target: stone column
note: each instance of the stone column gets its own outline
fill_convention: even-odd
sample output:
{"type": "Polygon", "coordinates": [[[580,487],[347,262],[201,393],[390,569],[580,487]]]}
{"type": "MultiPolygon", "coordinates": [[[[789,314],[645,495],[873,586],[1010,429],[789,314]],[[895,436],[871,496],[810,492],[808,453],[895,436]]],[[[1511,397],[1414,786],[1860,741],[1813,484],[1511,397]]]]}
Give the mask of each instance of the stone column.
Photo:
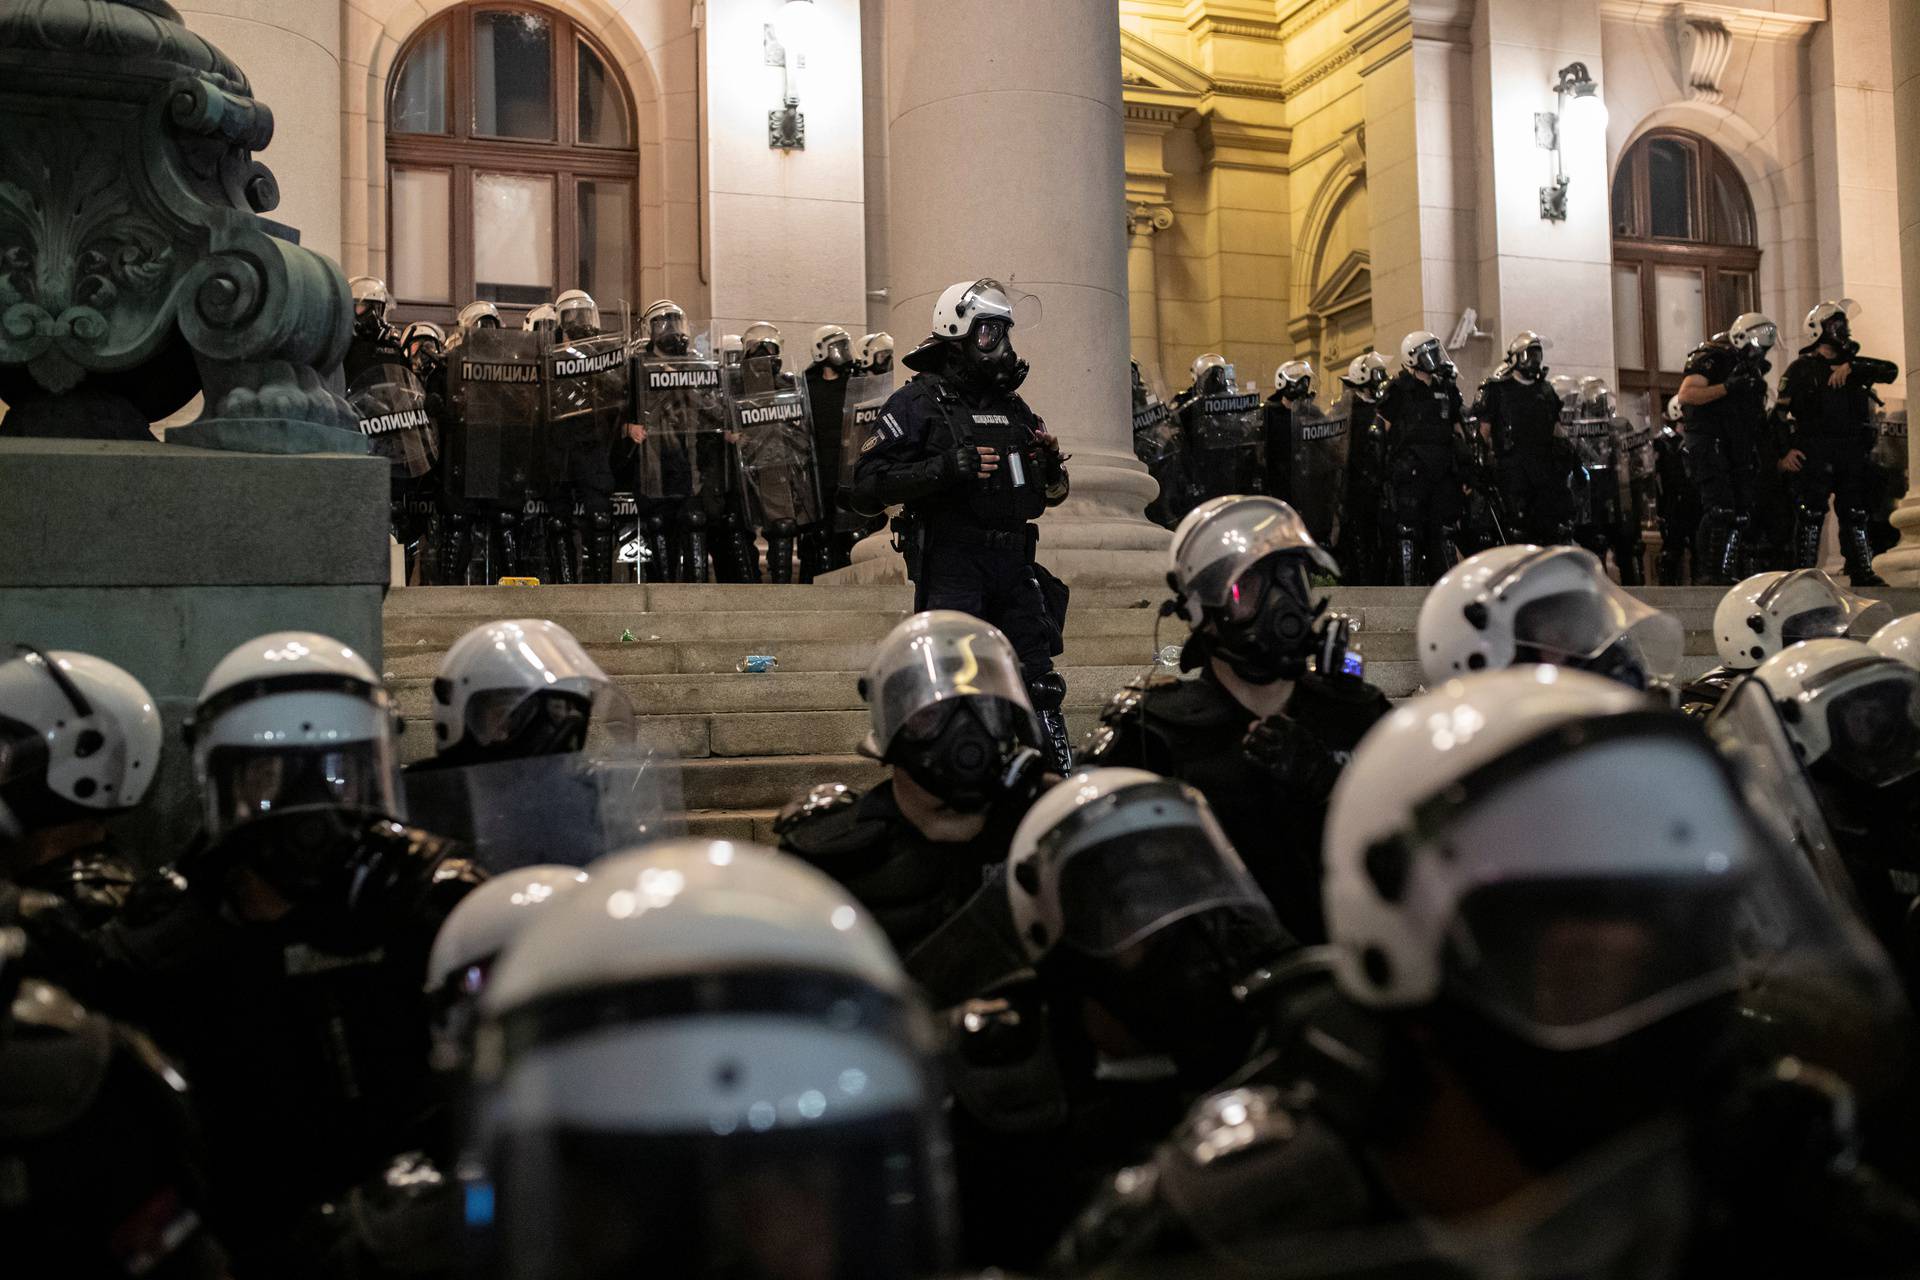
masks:
{"type": "MultiPolygon", "coordinates": [[[[1896,165],[1898,176],[1898,224],[1902,274],[1905,281],[1920,282],[1920,6],[1897,2],[1890,6],[1896,165]]],[[[1875,560],[1877,572],[1896,586],[1920,586],[1920,486],[1920,458],[1915,451],[1920,439],[1909,431],[1909,491],[1891,518],[1901,533],[1901,543],[1875,560]]],[[[1905,366],[1911,370],[1920,359],[1920,289],[1908,289],[1904,296],[1905,366]]]]}
{"type": "Polygon", "coordinates": [[[272,165],[281,193],[280,205],[268,217],[299,229],[302,245],[339,261],[342,241],[342,97],[340,63],[341,17],[339,4],[320,0],[176,0],[174,6],[188,27],[209,39],[246,71],[256,99],[272,109],[275,127],[272,165]]]}
{"type": "MultiPolygon", "coordinates": [[[[1016,330],[1015,343],[1034,370],[1022,392],[1072,456],[1073,496],[1041,521],[1041,559],[1059,575],[1081,581],[1144,581],[1161,575],[1167,534],[1141,515],[1157,489],[1131,450],[1124,146],[1118,11],[1112,0],[944,0],[888,0],[891,329],[904,352],[926,334],[939,292],[956,281],[989,275],[1014,282],[1042,299],[1043,322],[1016,330]]],[[[883,536],[863,544],[849,573],[875,581],[889,571],[883,536]]]]}
{"type": "Polygon", "coordinates": [[[1161,362],[1158,314],[1157,269],[1154,247],[1154,233],[1172,226],[1173,212],[1167,205],[1130,204],[1127,212],[1128,242],[1127,270],[1131,347],[1134,358],[1159,366],[1161,362]]]}

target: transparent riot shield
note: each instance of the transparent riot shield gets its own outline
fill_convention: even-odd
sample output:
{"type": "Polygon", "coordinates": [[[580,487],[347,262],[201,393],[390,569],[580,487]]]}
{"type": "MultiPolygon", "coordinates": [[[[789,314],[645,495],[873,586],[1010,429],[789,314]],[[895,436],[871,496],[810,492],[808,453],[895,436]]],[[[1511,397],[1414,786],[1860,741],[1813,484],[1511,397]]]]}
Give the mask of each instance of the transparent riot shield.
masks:
{"type": "Polygon", "coordinates": [[[1573,457],[1569,485],[1576,526],[1612,527],[1620,523],[1623,478],[1618,434],[1614,418],[1590,418],[1576,415],[1567,427],[1573,457]]]}
{"type": "Polygon", "coordinates": [[[881,412],[894,389],[893,373],[889,371],[880,375],[856,374],[848,381],[843,416],[842,443],[839,474],[835,481],[841,490],[849,490],[852,485],[854,468],[862,448],[878,423],[881,412]]]}
{"type": "Polygon", "coordinates": [[[775,521],[790,520],[800,527],[816,523],[822,515],[822,503],[815,465],[810,410],[804,379],[778,371],[778,359],[758,357],[743,362],[739,394],[732,399],[730,409],[749,524],[762,530],[775,521]]]}
{"type": "Polygon", "coordinates": [[[539,335],[516,330],[479,328],[457,335],[447,353],[447,389],[450,424],[445,452],[448,495],[457,499],[523,503],[539,484],[538,463],[545,412],[545,342],[539,335]]]}
{"type": "Polygon", "coordinates": [[[700,452],[717,448],[729,424],[727,402],[722,386],[722,372],[717,362],[694,357],[645,356],[637,371],[636,402],[648,437],[640,449],[638,495],[658,499],[684,499],[704,492],[700,452]]]}
{"type": "Polygon", "coordinates": [[[1293,404],[1290,433],[1292,493],[1285,497],[1298,513],[1314,538],[1324,546],[1337,545],[1344,507],[1350,446],[1349,424],[1344,403],[1329,414],[1314,399],[1306,399],[1293,404]]]}
{"type": "Polygon", "coordinates": [[[365,367],[347,391],[347,398],[359,416],[362,433],[367,436],[371,453],[388,458],[396,478],[417,478],[426,474],[436,461],[437,450],[424,387],[414,370],[404,363],[377,363],[365,367]]]}
{"type": "Polygon", "coordinates": [[[1186,438],[1189,478],[1195,501],[1230,494],[1250,494],[1264,491],[1264,413],[1259,395],[1235,393],[1203,397],[1188,404],[1182,414],[1186,438]]]}
{"type": "Polygon", "coordinates": [[[550,432],[565,439],[602,438],[610,445],[623,423],[629,403],[631,362],[624,333],[603,333],[584,338],[565,339],[549,349],[547,365],[548,423],[550,432]]]}
{"type": "Polygon", "coordinates": [[[489,873],[543,862],[584,866],[607,852],[683,833],[684,813],[678,758],[664,744],[654,743],[619,692],[608,689],[595,703],[591,730],[581,751],[453,768],[414,767],[404,777],[409,822],[467,844],[489,873]]]}

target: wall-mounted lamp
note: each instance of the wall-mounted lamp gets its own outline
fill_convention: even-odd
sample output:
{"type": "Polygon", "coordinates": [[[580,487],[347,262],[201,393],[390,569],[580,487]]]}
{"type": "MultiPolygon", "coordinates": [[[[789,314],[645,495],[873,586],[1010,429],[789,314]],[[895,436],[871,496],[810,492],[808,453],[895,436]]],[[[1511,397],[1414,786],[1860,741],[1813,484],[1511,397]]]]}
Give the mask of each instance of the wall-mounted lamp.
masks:
{"type": "Polygon", "coordinates": [[[799,108],[797,71],[802,66],[818,16],[813,0],[785,0],[771,25],[772,32],[783,52],[785,83],[782,106],[769,112],[769,146],[774,149],[793,150],[805,148],[805,119],[799,108]]]}
{"type": "Polygon", "coordinates": [[[1558,222],[1567,220],[1569,179],[1565,171],[1564,147],[1570,143],[1583,142],[1593,135],[1604,136],[1608,115],[1597,84],[1583,62],[1572,62],[1558,71],[1555,84],[1556,112],[1535,114],[1536,143],[1553,154],[1553,179],[1539,190],[1540,216],[1545,220],[1558,222]]]}

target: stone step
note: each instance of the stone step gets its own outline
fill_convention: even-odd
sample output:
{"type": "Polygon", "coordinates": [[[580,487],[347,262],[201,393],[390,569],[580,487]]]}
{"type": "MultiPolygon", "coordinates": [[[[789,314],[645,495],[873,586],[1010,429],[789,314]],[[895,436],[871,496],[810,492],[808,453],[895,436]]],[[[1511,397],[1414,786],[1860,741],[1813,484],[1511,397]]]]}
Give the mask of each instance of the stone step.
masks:
{"type": "MultiPolygon", "coordinates": [[[[903,585],[627,584],[523,587],[417,587],[392,590],[384,608],[389,622],[405,617],[462,616],[477,622],[495,618],[602,612],[794,612],[831,609],[907,612],[912,608],[913,589],[903,585]]],[[[1073,608],[1157,608],[1168,592],[1163,582],[1138,586],[1092,586],[1072,588],[1073,608]]]]}
{"type": "Polygon", "coordinates": [[[752,841],[771,847],[777,846],[778,838],[772,831],[773,823],[779,812],[777,808],[695,811],[684,815],[689,837],[752,841]]]}
{"type": "Polygon", "coordinates": [[[778,809],[795,795],[820,783],[839,782],[864,790],[885,776],[885,766],[855,755],[817,754],[749,759],[712,758],[686,761],[682,767],[683,798],[687,811],[778,809]]]}
{"type": "MultiPolygon", "coordinates": [[[[765,652],[777,642],[807,640],[859,640],[875,644],[908,615],[903,611],[822,609],[809,611],[634,612],[572,612],[551,610],[541,614],[572,632],[585,645],[621,644],[623,635],[631,633],[634,643],[721,641],[740,648],[740,652],[765,652]]],[[[387,652],[396,655],[430,648],[442,651],[478,623],[474,617],[455,615],[390,616],[385,629],[387,652]]],[[[1067,637],[1151,636],[1157,615],[1150,609],[1075,609],[1068,614],[1067,637]]]]}

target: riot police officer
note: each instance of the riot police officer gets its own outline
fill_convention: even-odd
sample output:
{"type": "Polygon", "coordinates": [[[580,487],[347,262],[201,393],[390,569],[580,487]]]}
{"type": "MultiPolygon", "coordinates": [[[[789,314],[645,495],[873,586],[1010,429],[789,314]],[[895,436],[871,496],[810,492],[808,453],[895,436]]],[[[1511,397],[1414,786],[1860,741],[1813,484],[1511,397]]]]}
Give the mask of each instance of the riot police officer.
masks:
{"type": "Polygon", "coordinates": [[[1683,585],[1687,579],[1687,560],[1700,519],[1699,498],[1686,467],[1684,448],[1684,408],[1675,395],[1666,405],[1660,429],[1653,442],[1658,518],[1662,541],[1657,571],[1661,586],[1683,585]]]}
{"type": "Polygon", "coordinates": [[[1217,499],[1191,511],[1171,542],[1169,579],[1175,595],[1164,612],[1181,616],[1192,628],[1180,660],[1194,678],[1125,689],[1109,704],[1082,754],[1091,764],[1143,768],[1185,781],[1207,797],[1214,813],[1288,928],[1307,943],[1323,937],[1319,914],[1319,840],[1326,800],[1350,750],[1389,707],[1379,690],[1344,669],[1345,623],[1335,619],[1315,628],[1326,601],[1313,599],[1312,572],[1337,573],[1337,567],[1287,505],[1266,495],[1217,499]]]}
{"type": "Polygon", "coordinates": [[[1401,343],[1402,369],[1388,385],[1375,414],[1387,439],[1390,507],[1394,523],[1391,571],[1396,584],[1427,585],[1452,566],[1456,555],[1455,542],[1464,512],[1460,458],[1464,406],[1456,382],[1445,374],[1450,366],[1438,337],[1425,330],[1411,333],[1401,343]]]}
{"type": "Polygon", "coordinates": [[[152,697],[136,678],[114,664],[80,652],[28,650],[0,666],[0,880],[56,895],[76,911],[84,928],[103,924],[119,911],[138,875],[135,865],[115,850],[104,820],[139,808],[159,767],[162,744],[161,722],[152,697]]]}
{"type": "Polygon", "coordinates": [[[394,709],[377,675],[357,652],[312,633],[274,633],[242,645],[216,665],[203,688],[188,729],[205,817],[203,833],[172,870],[141,885],[119,918],[100,933],[101,972],[81,976],[104,997],[103,1009],[137,1019],[186,1066],[208,1142],[216,1222],[242,1273],[297,1274],[303,1260],[292,1228],[304,1211],[414,1145],[434,1099],[427,1068],[428,1012],[422,992],[429,949],[445,917],[482,875],[445,841],[401,823],[394,757],[394,709]]]}
{"type": "Polygon", "coordinates": [[[1277,367],[1274,378],[1274,389],[1264,405],[1265,467],[1265,492],[1290,503],[1294,503],[1294,479],[1292,473],[1295,406],[1312,399],[1314,371],[1309,361],[1302,359],[1288,360],[1277,367]]]}
{"type": "MultiPolygon", "coordinates": [[[[794,581],[795,551],[800,528],[817,525],[824,507],[820,475],[816,467],[814,431],[806,378],[786,368],[781,331],[769,322],[757,322],[742,335],[741,363],[730,375],[731,436],[741,472],[746,528],[758,529],[767,542],[767,581],[782,584],[794,581]]],[[[759,580],[755,569],[748,580],[759,580]]]]}
{"type": "Polygon", "coordinates": [[[1730,585],[1741,576],[1751,528],[1751,505],[1757,500],[1765,418],[1767,357],[1776,339],[1776,326],[1762,314],[1746,312],[1735,321],[1724,343],[1708,342],[1691,353],[1677,397],[1686,415],[1685,450],[1689,469],[1703,512],[1695,544],[1695,582],[1730,585]]]}
{"type": "Polygon", "coordinates": [[[1525,667],[1464,677],[1401,707],[1362,743],[1335,796],[1328,824],[1326,901],[1335,997],[1298,1033],[1298,1051],[1251,1064],[1234,1086],[1202,1100],[1149,1164],[1122,1172],[1064,1244],[1062,1269],[1087,1269],[1120,1257],[1203,1251],[1255,1275],[1267,1264],[1287,1274],[1690,1276],[1709,1272],[1872,1276],[1903,1267],[1920,1234],[1916,1208],[1859,1162],[1851,1088],[1819,1058],[1782,1058],[1747,1035],[1775,1014],[1831,1016],[1835,1033],[1867,1037],[1892,1025],[1886,966],[1852,945],[1794,851],[1746,809],[1736,780],[1704,734],[1630,690],[1583,672],[1525,667]],[[1791,978],[1749,945],[1754,910],[1796,951],[1791,978]]]}
{"type": "Polygon", "coordinates": [[[1681,710],[1702,717],[1716,708],[1739,678],[1788,647],[1810,639],[1847,636],[1858,618],[1884,604],[1848,591],[1820,569],[1763,572],[1743,580],[1727,592],[1716,607],[1713,622],[1715,647],[1722,664],[1689,682],[1682,691],[1681,710]]]}
{"type": "Polygon", "coordinates": [[[1190,489],[1182,506],[1190,510],[1193,504],[1215,497],[1258,492],[1268,483],[1263,460],[1265,422],[1259,396],[1239,390],[1235,368],[1217,353],[1206,353],[1196,359],[1192,367],[1192,384],[1174,400],[1173,410],[1180,419],[1190,489]]]}
{"type": "Polygon", "coordinates": [[[1015,302],[1001,283],[986,279],[952,284],[934,308],[932,332],[903,362],[919,374],[891,397],[855,468],[853,507],[871,516],[896,503],[905,503],[902,545],[916,590],[915,610],[955,609],[983,618],[1003,630],[1017,653],[1056,770],[1072,761],[1062,710],[1066,683],[1053,668],[1053,656],[1061,652],[1067,589],[1034,560],[1039,529],[1031,522],[1067,498],[1069,479],[1059,444],[1017,392],[1028,370],[1014,350],[1015,302]]]}
{"type": "Polygon", "coordinates": [[[1349,459],[1338,557],[1345,571],[1345,581],[1356,584],[1377,584],[1385,581],[1384,544],[1379,513],[1386,493],[1386,439],[1377,419],[1377,408],[1389,380],[1388,362],[1380,353],[1369,351],[1355,357],[1338,379],[1347,389],[1349,459]]]}
{"type": "Polygon", "coordinates": [[[835,876],[870,910],[895,947],[906,957],[982,887],[986,871],[1003,860],[1014,829],[1041,790],[1045,770],[1040,729],[1008,638],[973,616],[941,609],[918,614],[899,625],[881,644],[859,685],[873,724],[860,752],[893,767],[889,778],[862,795],[839,783],[817,786],[787,806],[774,825],[782,847],[835,876]]]}
{"type": "MultiPolygon", "coordinates": [[[[805,372],[814,433],[814,456],[823,498],[828,498],[840,475],[845,405],[849,379],[857,369],[851,336],[843,326],[823,325],[814,330],[811,362],[805,372]]],[[[837,528],[835,503],[823,500],[819,521],[799,531],[799,581],[811,582],[815,575],[850,564],[852,542],[851,531],[837,528]]]]}
{"type": "Polygon", "coordinates": [[[1137,358],[1130,361],[1133,450],[1137,459],[1146,466],[1159,491],[1144,511],[1148,520],[1171,529],[1184,514],[1190,497],[1181,429],[1158,386],[1150,384],[1137,358]]]}
{"type": "Polygon", "coordinates": [[[1873,551],[1868,534],[1869,459],[1875,440],[1872,416],[1874,385],[1891,382],[1899,373],[1893,363],[1861,356],[1850,330],[1850,318],[1858,313],[1858,305],[1846,299],[1822,302],[1809,312],[1805,324],[1812,339],[1783,374],[1778,405],[1793,419],[1792,445],[1803,457],[1791,480],[1797,511],[1793,563],[1798,567],[1815,567],[1829,498],[1838,516],[1841,548],[1849,578],[1854,586],[1885,586],[1872,567],[1873,551]]]}
{"type": "Polygon", "coordinates": [[[1644,691],[1670,682],[1677,674],[1684,646],[1684,629],[1678,617],[1646,605],[1613,583],[1601,562],[1583,547],[1518,545],[1493,548],[1470,557],[1441,578],[1423,600],[1416,628],[1416,645],[1426,680],[1434,686],[1469,673],[1525,664],[1552,664],[1591,671],[1644,691]]]}
{"type": "Polygon", "coordinates": [[[715,576],[721,581],[745,581],[744,562],[751,556],[727,441],[728,424],[722,366],[694,351],[684,310],[669,298],[653,302],[643,313],[633,380],[634,402],[626,432],[637,471],[633,483],[649,554],[650,576],[654,581],[708,582],[710,552],[715,576]]]}
{"type": "Polygon", "coordinates": [[[859,371],[869,376],[880,377],[890,375],[894,367],[895,345],[893,337],[884,331],[864,335],[858,349],[857,367],[859,371]]]}
{"type": "Polygon", "coordinates": [[[623,340],[602,330],[599,309],[591,296],[576,288],[556,298],[557,330],[553,352],[554,375],[550,384],[544,537],[550,582],[611,582],[614,538],[613,493],[615,484],[609,459],[616,432],[629,407],[628,364],[623,340]],[[579,571],[575,571],[575,537],[579,543],[579,571]],[[582,367],[588,371],[574,375],[561,372],[582,367]]]}
{"type": "Polygon", "coordinates": [[[534,921],[498,965],[483,1001],[489,1041],[498,1046],[480,1072],[469,1195],[494,1208],[485,1234],[490,1274],[508,1280],[564,1275],[791,1276],[911,1280],[948,1273],[955,1240],[948,1155],[928,1017],[882,934],[837,884],[792,859],[744,842],[682,840],[619,853],[602,860],[590,881],[534,921]]]}
{"type": "Polygon", "coordinates": [[[1562,406],[1543,356],[1552,344],[1544,335],[1523,329],[1507,344],[1505,360],[1483,381],[1471,413],[1492,435],[1500,497],[1512,524],[1508,532],[1517,540],[1547,544],[1571,541],[1572,513],[1568,499],[1566,451],[1555,438],[1562,406]]]}
{"type": "Polygon", "coordinates": [[[405,552],[408,579],[421,561],[432,509],[431,496],[438,483],[430,474],[437,461],[439,449],[426,399],[426,391],[403,345],[400,331],[385,320],[391,301],[386,285],[375,277],[361,276],[352,282],[355,310],[353,333],[342,366],[348,402],[354,407],[372,451],[390,462],[390,530],[405,552]]]}
{"type": "Polygon", "coordinates": [[[1625,444],[1626,421],[1619,417],[1615,395],[1604,379],[1590,376],[1580,379],[1569,433],[1573,463],[1569,483],[1573,515],[1572,539],[1604,563],[1611,552],[1621,583],[1640,586],[1644,572],[1640,528],[1630,501],[1635,452],[1625,444]]]}
{"type": "Polygon", "coordinates": [[[542,390],[545,343],[539,337],[503,328],[497,306],[480,300],[462,307],[458,331],[449,339],[440,373],[447,460],[442,498],[439,582],[462,586],[468,581],[474,536],[478,535],[486,580],[523,575],[538,562],[526,533],[539,522],[527,513],[541,475],[546,407],[542,390]]]}

